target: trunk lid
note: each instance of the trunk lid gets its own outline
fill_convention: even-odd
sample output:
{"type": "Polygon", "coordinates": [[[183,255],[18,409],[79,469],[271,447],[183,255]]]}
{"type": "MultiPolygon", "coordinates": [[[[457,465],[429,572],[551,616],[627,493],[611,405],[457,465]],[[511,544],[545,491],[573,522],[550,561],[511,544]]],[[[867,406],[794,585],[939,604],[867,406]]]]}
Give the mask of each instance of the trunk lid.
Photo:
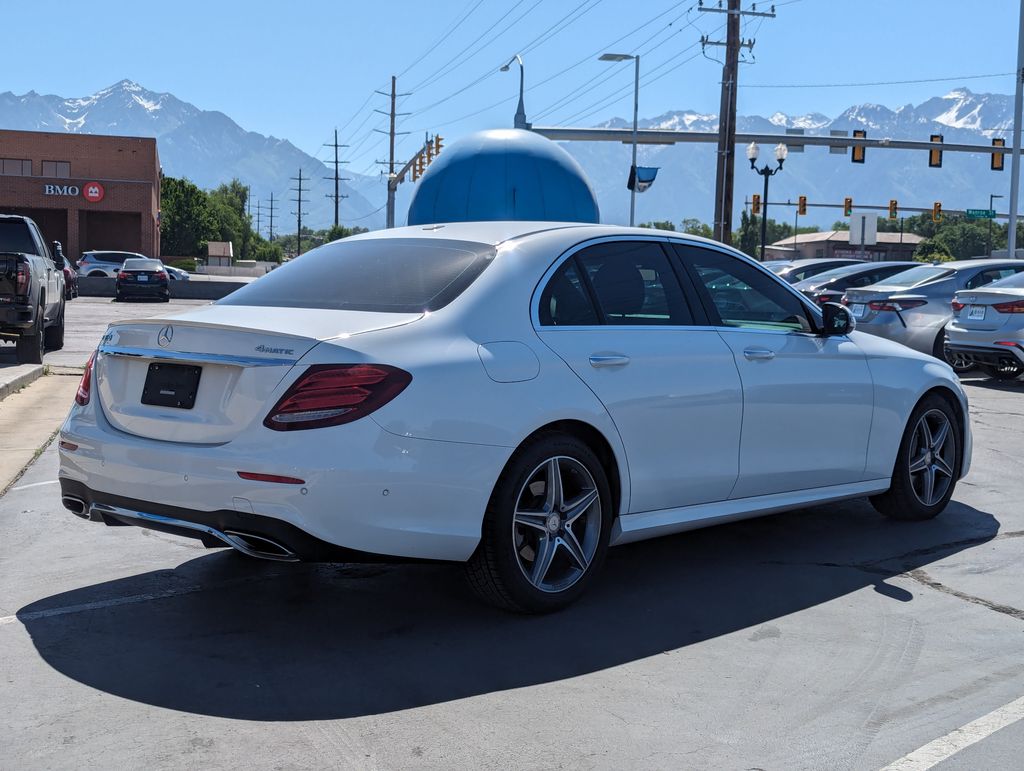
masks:
{"type": "Polygon", "coordinates": [[[1024,291],[1018,288],[983,288],[979,289],[962,290],[956,293],[955,300],[963,304],[964,308],[953,314],[960,328],[978,330],[998,330],[1007,325],[1010,320],[1015,318],[1014,314],[1000,312],[991,307],[992,305],[1019,301],[1024,301],[1024,291]]]}
{"type": "Polygon", "coordinates": [[[96,360],[94,376],[100,405],[109,422],[120,431],[156,440],[216,445],[230,441],[254,422],[261,422],[272,406],[270,397],[299,360],[321,341],[360,334],[410,323],[423,315],[212,305],[165,317],[121,322],[108,328],[96,360]]]}

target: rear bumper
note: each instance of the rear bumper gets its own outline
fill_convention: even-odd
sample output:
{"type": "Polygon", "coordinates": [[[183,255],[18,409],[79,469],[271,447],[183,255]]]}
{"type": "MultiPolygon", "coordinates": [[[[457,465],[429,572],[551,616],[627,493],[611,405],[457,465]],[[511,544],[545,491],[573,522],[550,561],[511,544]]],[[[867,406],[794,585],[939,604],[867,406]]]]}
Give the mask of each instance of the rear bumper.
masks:
{"type": "MultiPolygon", "coordinates": [[[[228,443],[202,445],[147,439],[119,431],[108,422],[95,396],[88,406],[73,408],[61,431],[59,480],[65,495],[80,499],[88,510],[99,504],[206,526],[223,533],[236,530],[281,544],[304,560],[352,560],[358,553],[400,558],[463,561],[471,556],[479,541],[483,517],[494,484],[511,453],[512,448],[417,439],[390,434],[369,418],[333,428],[277,433],[256,424],[228,443]],[[238,471],[286,475],[304,480],[300,485],[241,479],[238,471]]],[[[132,517],[100,508],[94,517],[109,524],[133,524],[215,541],[224,541],[214,534],[141,517],[132,517]]]]}
{"type": "Polygon", "coordinates": [[[169,286],[166,284],[115,284],[115,292],[117,296],[126,297],[164,297],[169,295],[169,286]]]}
{"type": "Polygon", "coordinates": [[[5,332],[11,331],[16,332],[26,329],[31,329],[35,323],[36,308],[30,304],[8,303],[0,303],[0,331],[5,332]]]}
{"type": "Polygon", "coordinates": [[[1024,366],[1024,350],[1020,345],[1014,346],[991,346],[973,345],[949,342],[947,346],[949,350],[965,358],[973,363],[996,367],[1011,366],[1024,366]]]}

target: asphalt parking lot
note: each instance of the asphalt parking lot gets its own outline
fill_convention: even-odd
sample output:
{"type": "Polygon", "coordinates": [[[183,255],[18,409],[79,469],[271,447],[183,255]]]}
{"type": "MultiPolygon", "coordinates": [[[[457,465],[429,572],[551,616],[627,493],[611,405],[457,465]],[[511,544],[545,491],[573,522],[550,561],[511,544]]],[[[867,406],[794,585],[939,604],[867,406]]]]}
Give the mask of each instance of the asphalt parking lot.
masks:
{"type": "MultiPolygon", "coordinates": [[[[463,586],[459,568],[440,565],[291,565],[259,562],[168,535],[132,528],[111,528],[77,519],[59,505],[56,448],[49,446],[0,503],[0,768],[407,768],[576,768],[877,769],[882,767],[964,769],[1019,767],[1024,723],[987,718],[1024,697],[1024,487],[1024,382],[1005,384],[967,377],[975,436],[974,467],[943,516],[921,524],[882,520],[865,500],[818,507],[613,549],[601,580],[581,602],[556,616],[517,618],[478,604],[463,586]],[[963,727],[975,742],[944,760],[942,739],[963,727]]],[[[83,364],[109,318],[165,312],[169,307],[75,300],[69,307],[69,345],[52,364],[83,364]]]]}

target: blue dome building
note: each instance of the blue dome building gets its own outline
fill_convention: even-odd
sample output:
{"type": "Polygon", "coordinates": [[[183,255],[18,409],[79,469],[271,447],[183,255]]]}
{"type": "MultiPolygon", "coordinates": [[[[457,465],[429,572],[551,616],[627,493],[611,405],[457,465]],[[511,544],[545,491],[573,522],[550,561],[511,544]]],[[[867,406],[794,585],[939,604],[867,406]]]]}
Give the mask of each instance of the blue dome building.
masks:
{"type": "Polygon", "coordinates": [[[599,207],[582,168],[571,155],[556,143],[529,131],[516,129],[496,129],[474,133],[454,143],[435,159],[416,187],[408,214],[408,225],[493,220],[599,222],[599,207]]]}

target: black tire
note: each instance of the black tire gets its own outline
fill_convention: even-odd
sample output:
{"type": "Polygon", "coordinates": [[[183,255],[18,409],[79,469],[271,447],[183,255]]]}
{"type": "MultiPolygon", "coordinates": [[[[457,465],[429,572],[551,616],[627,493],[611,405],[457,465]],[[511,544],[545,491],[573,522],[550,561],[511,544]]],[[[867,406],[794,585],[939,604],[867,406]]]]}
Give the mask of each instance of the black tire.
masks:
{"type": "Polygon", "coordinates": [[[18,336],[16,343],[16,356],[18,364],[42,364],[44,351],[43,346],[43,309],[41,305],[37,310],[35,325],[31,330],[27,330],[18,336]]]}
{"type": "Polygon", "coordinates": [[[921,400],[910,416],[897,455],[890,488],[886,493],[870,497],[871,503],[878,512],[891,519],[905,521],[919,521],[933,518],[944,510],[954,492],[962,462],[963,444],[963,433],[956,410],[948,400],[936,394],[930,394],[921,400]],[[950,430],[945,442],[954,441],[951,451],[945,444],[938,449],[923,446],[920,424],[923,419],[930,422],[929,432],[939,433],[935,428],[940,415],[950,430]],[[928,488],[922,486],[923,478],[932,475],[932,494],[926,495],[928,488]],[[919,463],[924,464],[925,470],[912,472],[911,467],[919,463]],[[940,470],[940,466],[949,472],[940,470]]]}
{"type": "Polygon", "coordinates": [[[944,332],[940,332],[933,346],[933,356],[949,364],[956,373],[959,374],[970,371],[977,365],[970,361],[953,353],[946,345],[946,336],[944,332]]]}
{"type": "Polygon", "coordinates": [[[64,346],[65,320],[66,303],[62,301],[57,322],[48,327],[44,331],[44,345],[46,350],[56,351],[61,350],[64,346]]]}
{"type": "Polygon", "coordinates": [[[998,367],[990,365],[979,364],[978,367],[987,377],[1000,381],[1010,381],[1017,380],[1024,372],[1024,366],[1008,367],[998,367]]]}
{"type": "Polygon", "coordinates": [[[518,613],[547,613],[566,607],[584,592],[601,569],[607,551],[614,511],[608,479],[598,458],[586,444],[571,435],[552,433],[538,435],[518,449],[506,466],[495,487],[485,513],[480,544],[464,568],[468,582],[478,596],[490,604],[518,613]],[[576,507],[555,505],[556,512],[542,499],[548,495],[550,469],[558,468],[560,501],[580,504],[576,507]],[[545,550],[550,555],[536,585],[527,574],[528,567],[536,571],[536,561],[545,550]],[[531,503],[529,512],[520,505],[520,498],[531,503]],[[521,520],[533,516],[533,525],[524,525],[521,520]],[[573,559],[573,553],[584,559],[573,559]]]}

